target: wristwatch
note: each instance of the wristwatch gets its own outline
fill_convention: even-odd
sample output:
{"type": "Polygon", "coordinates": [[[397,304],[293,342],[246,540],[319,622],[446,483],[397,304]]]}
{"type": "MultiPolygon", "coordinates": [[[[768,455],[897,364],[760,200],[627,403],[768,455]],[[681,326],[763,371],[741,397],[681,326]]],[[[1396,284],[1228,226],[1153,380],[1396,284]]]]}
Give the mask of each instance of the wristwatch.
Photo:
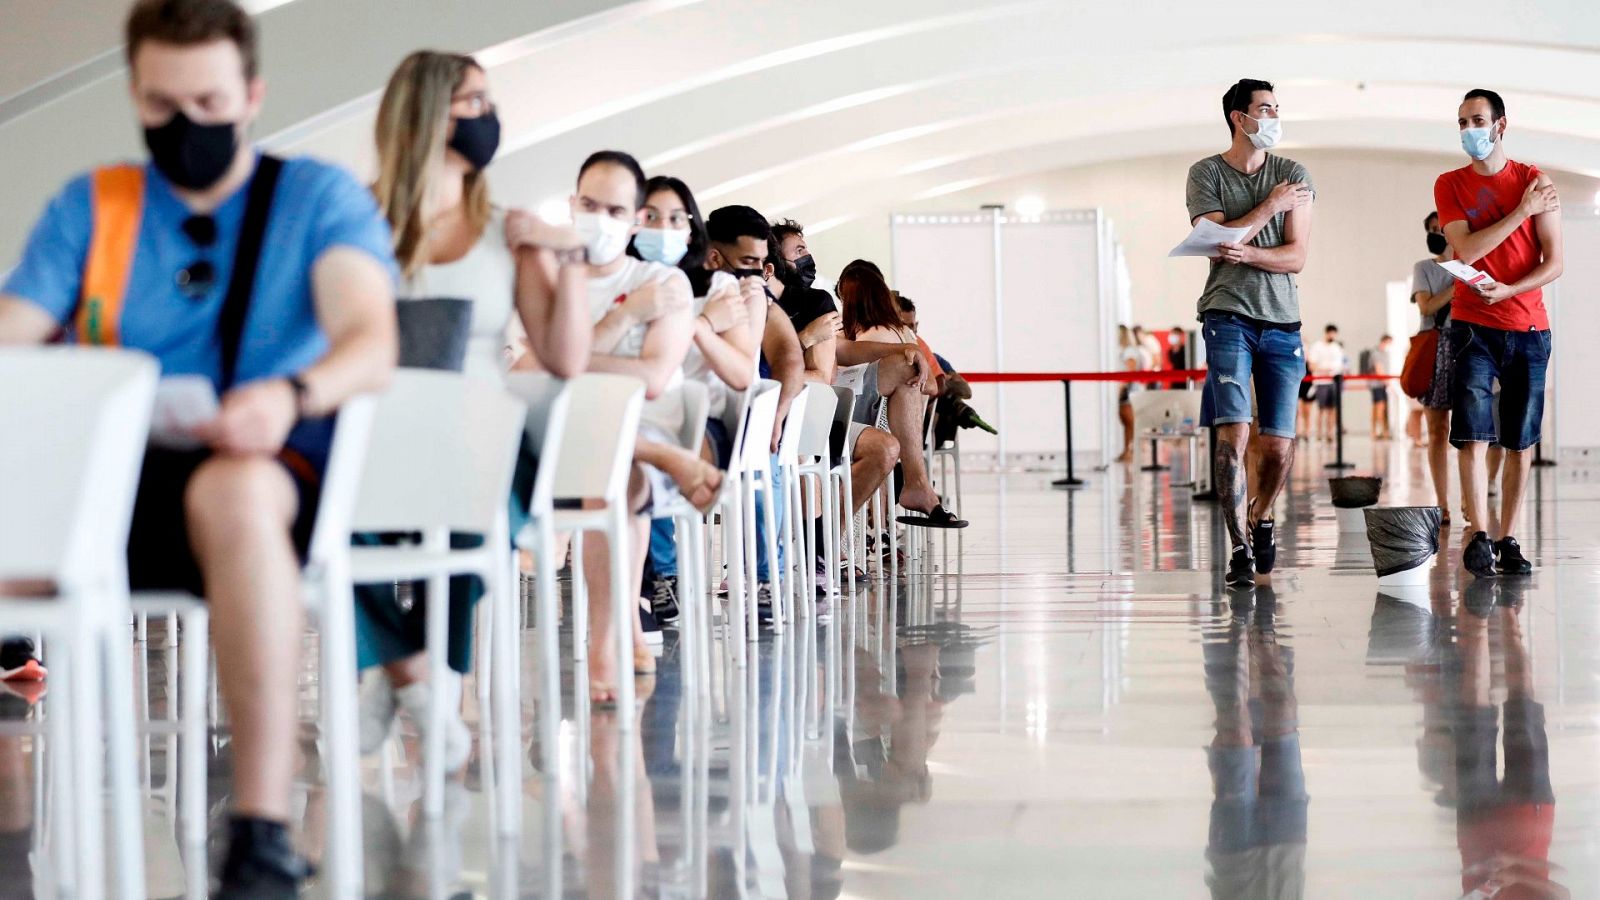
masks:
{"type": "Polygon", "coordinates": [[[293,390],[297,417],[306,418],[306,403],[310,393],[308,385],[298,373],[287,376],[286,380],[293,390]]]}

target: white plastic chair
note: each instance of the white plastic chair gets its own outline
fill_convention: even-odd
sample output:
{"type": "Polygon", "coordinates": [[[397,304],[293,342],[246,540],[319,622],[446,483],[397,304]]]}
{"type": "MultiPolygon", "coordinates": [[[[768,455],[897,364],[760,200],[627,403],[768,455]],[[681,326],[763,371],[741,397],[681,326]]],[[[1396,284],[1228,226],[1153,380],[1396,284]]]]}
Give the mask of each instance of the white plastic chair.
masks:
{"type": "Polygon", "coordinates": [[[797,525],[799,489],[797,470],[799,460],[797,451],[806,415],[808,393],[803,391],[793,399],[786,415],[777,453],[777,469],[771,473],[775,482],[773,490],[784,498],[784,511],[779,523],[779,543],[782,554],[781,575],[779,557],[769,556],[769,570],[773,576],[773,630],[780,633],[794,617],[802,587],[809,595],[813,590],[812,561],[798,550],[803,534],[797,525]]]}
{"type": "MultiPolygon", "coordinates": [[[[581,662],[587,659],[587,591],[582,574],[582,533],[596,531],[605,534],[609,543],[613,613],[612,618],[619,676],[616,684],[619,730],[633,730],[634,680],[622,667],[631,666],[633,655],[631,616],[637,615],[629,574],[629,524],[634,514],[628,507],[627,489],[644,397],[644,385],[637,379],[622,375],[587,373],[567,383],[565,401],[571,412],[563,415],[553,464],[541,456],[532,509],[536,522],[514,537],[517,546],[533,553],[539,566],[539,627],[554,633],[556,606],[554,559],[557,535],[572,534],[574,569],[572,601],[574,658],[581,662]],[[552,508],[556,501],[601,500],[601,508],[552,508]]],[[[507,382],[519,396],[531,383],[514,377],[507,382]]],[[[552,435],[538,435],[547,446],[552,435]]]]}
{"type": "Polygon", "coordinates": [[[802,396],[806,407],[795,447],[796,457],[790,506],[791,516],[801,536],[801,557],[807,609],[814,617],[816,613],[816,595],[812,587],[812,562],[820,556],[824,561],[824,595],[830,602],[836,597],[840,526],[837,495],[833,489],[833,467],[830,440],[838,409],[838,398],[832,388],[821,384],[808,384],[802,396]],[[823,528],[823,548],[815,547],[815,531],[811,524],[817,517],[819,504],[823,528]],[[821,504],[812,503],[807,479],[814,481],[821,504]]]}
{"type": "Polygon", "coordinates": [[[0,580],[49,580],[54,590],[48,597],[0,598],[0,618],[7,632],[42,632],[54,683],[46,723],[51,759],[50,839],[64,893],[95,899],[105,893],[102,775],[109,765],[116,895],[131,900],[144,893],[144,853],[135,742],[128,626],[131,617],[125,558],[133,507],[153,406],[158,367],[147,355],[128,351],[57,347],[0,350],[0,483],[0,580]]]}
{"type": "MultiPolygon", "coordinates": [[[[329,812],[326,872],[331,894],[340,897],[362,897],[361,780],[357,712],[358,685],[355,652],[354,596],[350,579],[351,521],[377,403],[371,395],[348,399],[340,410],[322,482],[317,514],[302,576],[301,598],[315,619],[319,634],[319,665],[318,688],[323,755],[329,796],[329,812]]],[[[176,614],[188,640],[206,635],[206,608],[201,599],[181,591],[140,591],[133,595],[133,610],[143,614],[176,614]]],[[[190,841],[195,828],[204,839],[204,766],[185,765],[185,782],[180,786],[185,812],[185,842],[190,841]]],[[[187,695],[181,711],[185,733],[204,728],[203,712],[187,695]]],[[[201,696],[204,685],[192,672],[185,677],[197,683],[194,696],[201,696]]]]}
{"type": "Polygon", "coordinates": [[[840,462],[831,469],[831,480],[836,486],[842,502],[842,509],[848,514],[843,516],[844,536],[851,593],[853,597],[856,586],[858,531],[856,527],[855,505],[852,466],[855,445],[863,428],[853,421],[853,414],[856,394],[852,388],[836,385],[833,389],[836,399],[833,430],[844,435],[844,445],[840,454],[840,462]]]}
{"type": "Polygon", "coordinates": [[[774,428],[781,384],[769,379],[762,379],[754,388],[734,464],[729,473],[734,484],[723,496],[737,501],[739,512],[731,521],[738,526],[736,539],[724,543],[729,548],[730,596],[746,616],[746,641],[759,639],[759,571],[757,562],[755,517],[757,496],[764,493],[767,501],[762,504],[764,542],[768,557],[774,605],[780,602],[781,584],[777,553],[777,530],[773,499],[776,487],[771,464],[770,437],[774,428]]]}
{"type": "MultiPolygon", "coordinates": [[[[474,575],[483,580],[491,623],[508,618],[502,608],[514,604],[507,505],[527,408],[495,383],[447,371],[401,368],[388,391],[378,401],[351,524],[353,532],[417,532],[422,542],[383,546],[361,546],[351,549],[351,579],[357,585],[427,580],[425,635],[431,685],[438,686],[448,677],[449,576],[474,575]],[[476,548],[452,549],[451,532],[482,535],[483,543],[476,548]]],[[[428,742],[424,750],[424,815],[437,816],[443,812],[445,723],[449,712],[437,687],[430,692],[428,742]]],[[[502,717],[517,717],[515,700],[493,713],[497,727],[519,727],[502,717]]]]}
{"type": "MultiPolygon", "coordinates": [[[[705,515],[680,494],[657,498],[653,511],[654,517],[671,519],[673,523],[678,564],[678,593],[681,621],[678,632],[691,642],[699,641],[702,635],[709,635],[709,624],[701,620],[707,615],[706,600],[708,586],[705,515]]],[[[710,394],[703,382],[688,381],[680,387],[684,420],[677,437],[677,444],[695,456],[700,456],[706,437],[705,427],[710,407],[710,394]]],[[[696,646],[687,646],[684,651],[692,661],[702,655],[696,646]]],[[[697,677],[701,667],[697,664],[694,671],[697,677]]]]}

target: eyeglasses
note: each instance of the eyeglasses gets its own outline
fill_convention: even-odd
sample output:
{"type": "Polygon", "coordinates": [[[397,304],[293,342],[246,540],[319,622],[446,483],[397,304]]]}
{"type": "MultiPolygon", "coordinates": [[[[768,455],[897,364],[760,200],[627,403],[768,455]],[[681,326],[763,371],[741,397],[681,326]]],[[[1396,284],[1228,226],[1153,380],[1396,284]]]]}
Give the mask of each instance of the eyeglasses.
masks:
{"type": "MultiPolygon", "coordinates": [[[[175,281],[180,290],[191,299],[202,299],[216,283],[216,272],[214,264],[202,254],[201,258],[179,270],[175,276],[175,281]]],[[[180,227],[203,254],[215,243],[217,236],[216,219],[207,215],[196,215],[186,218],[180,227]]]]}

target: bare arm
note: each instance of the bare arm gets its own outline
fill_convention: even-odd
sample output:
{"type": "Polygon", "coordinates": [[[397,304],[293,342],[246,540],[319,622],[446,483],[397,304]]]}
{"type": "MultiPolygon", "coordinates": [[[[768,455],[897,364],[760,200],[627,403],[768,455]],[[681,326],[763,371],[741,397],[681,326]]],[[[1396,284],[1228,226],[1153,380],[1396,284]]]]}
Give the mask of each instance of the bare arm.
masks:
{"type": "Polygon", "coordinates": [[[49,340],[59,328],[54,318],[41,307],[22,298],[9,295],[0,295],[0,345],[38,344],[49,340]]]}
{"type": "Polygon", "coordinates": [[[516,251],[516,310],[527,336],[527,347],[543,368],[559,378],[570,378],[584,371],[587,365],[594,331],[590,324],[587,306],[585,272],[580,264],[558,266],[554,253],[546,249],[523,246],[516,251]]]}
{"type": "Polygon", "coordinates": [[[1237,243],[1249,244],[1278,212],[1288,212],[1299,206],[1311,203],[1312,193],[1310,187],[1301,182],[1282,181],[1276,186],[1266,199],[1241,217],[1233,220],[1226,220],[1223,211],[1209,212],[1195,218],[1191,224],[1203,217],[1229,228],[1245,227],[1249,230],[1237,243]]]}
{"type": "Polygon", "coordinates": [[[734,390],[745,390],[752,383],[757,366],[758,338],[750,326],[750,316],[765,315],[766,301],[764,291],[747,295],[731,285],[709,296],[704,312],[694,320],[694,341],[717,377],[734,390]]]}
{"type": "Polygon", "coordinates": [[[393,284],[383,265],[363,251],[340,246],[323,253],[311,268],[316,316],[331,345],[327,355],[300,374],[308,389],[304,412],[313,416],[330,414],[352,396],[381,389],[388,385],[398,359],[398,338],[393,284]]]}
{"type": "Polygon", "coordinates": [[[904,352],[907,344],[885,342],[853,340],[840,336],[836,342],[836,361],[839,366],[852,366],[871,363],[894,354],[904,352]]]}
{"type": "Polygon", "coordinates": [[[837,343],[833,338],[814,345],[804,351],[803,357],[805,368],[803,376],[806,381],[819,383],[825,385],[832,385],[837,373],[836,354],[837,343]]]}
{"type": "Polygon", "coordinates": [[[1562,275],[1564,264],[1562,228],[1558,211],[1553,210],[1534,216],[1534,226],[1541,245],[1542,261],[1522,278],[1511,284],[1494,284],[1487,287],[1473,286],[1475,290],[1486,300],[1492,303],[1543,287],[1562,275]]]}
{"type": "Polygon", "coordinates": [[[655,399],[669,387],[673,375],[681,369],[684,357],[693,338],[693,323],[689,308],[685,307],[669,313],[649,323],[639,358],[626,357],[600,352],[592,353],[589,366],[590,371],[630,375],[645,382],[647,399],[655,399]]]}
{"type": "Polygon", "coordinates": [[[1453,285],[1438,293],[1433,293],[1425,290],[1414,292],[1412,299],[1417,305],[1422,315],[1434,315],[1454,297],[1453,285]]]}
{"type": "Polygon", "coordinates": [[[1553,183],[1549,177],[1541,173],[1527,188],[1520,203],[1512,212],[1488,227],[1474,232],[1465,220],[1452,221],[1443,227],[1443,232],[1459,260],[1466,265],[1475,265],[1503,242],[1530,217],[1539,216],[1546,212],[1559,211],[1559,201],[1553,183]]]}
{"type": "Polygon", "coordinates": [[[783,424],[793,400],[803,388],[805,367],[798,337],[788,317],[781,309],[769,310],[762,345],[773,378],[781,384],[776,426],[772,438],[771,448],[775,453],[783,424]]]}
{"type": "Polygon", "coordinates": [[[1223,264],[1248,265],[1268,272],[1282,274],[1297,274],[1303,270],[1309,249],[1313,207],[1309,202],[1287,211],[1284,228],[1284,243],[1275,247],[1265,248],[1246,243],[1224,243],[1219,245],[1222,252],[1220,259],[1223,264]]]}

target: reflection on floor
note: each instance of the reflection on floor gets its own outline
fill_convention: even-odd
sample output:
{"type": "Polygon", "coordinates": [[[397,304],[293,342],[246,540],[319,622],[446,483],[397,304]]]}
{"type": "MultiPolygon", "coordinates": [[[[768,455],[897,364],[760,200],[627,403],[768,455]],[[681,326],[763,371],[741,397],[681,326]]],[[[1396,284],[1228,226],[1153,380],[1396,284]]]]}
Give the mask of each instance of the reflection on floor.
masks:
{"type": "MultiPolygon", "coordinates": [[[[367,761],[364,819],[368,894],[389,897],[1320,897],[1600,897],[1600,676],[1595,607],[1600,479],[1581,467],[1536,470],[1523,546],[1539,568],[1531,579],[1476,582],[1460,571],[1453,532],[1423,587],[1380,591],[1362,534],[1339,534],[1325,480],[1328,451],[1305,444],[1280,515],[1280,573],[1253,593],[1221,591],[1216,511],[1173,484],[1174,473],[1096,472],[1081,492],[1051,491],[1047,475],[968,476],[963,512],[974,528],[934,543],[936,571],[865,589],[828,624],[764,638],[748,670],[714,666],[710,694],[684,686],[682,644],[670,638],[630,733],[613,713],[575,715],[571,666],[564,673],[564,709],[551,753],[538,736],[533,630],[525,633],[523,828],[513,844],[496,840],[486,752],[449,788],[442,818],[422,817],[416,743],[409,730],[387,759],[367,761]]],[[[0,808],[0,897],[48,895],[48,875],[30,863],[42,765],[26,732],[50,702],[0,696],[0,808]]],[[[150,897],[181,896],[189,883],[174,833],[175,737],[152,734],[145,757],[150,897]]],[[[1401,446],[1356,444],[1361,469],[1387,476],[1386,505],[1428,500],[1419,454],[1401,446]]],[[[153,623],[136,674],[158,719],[173,693],[173,649],[160,622],[153,623]]],[[[299,810],[301,844],[315,857],[322,847],[323,777],[308,729],[299,810]]],[[[224,725],[208,775],[212,814],[226,810],[229,757],[224,725]]]]}

